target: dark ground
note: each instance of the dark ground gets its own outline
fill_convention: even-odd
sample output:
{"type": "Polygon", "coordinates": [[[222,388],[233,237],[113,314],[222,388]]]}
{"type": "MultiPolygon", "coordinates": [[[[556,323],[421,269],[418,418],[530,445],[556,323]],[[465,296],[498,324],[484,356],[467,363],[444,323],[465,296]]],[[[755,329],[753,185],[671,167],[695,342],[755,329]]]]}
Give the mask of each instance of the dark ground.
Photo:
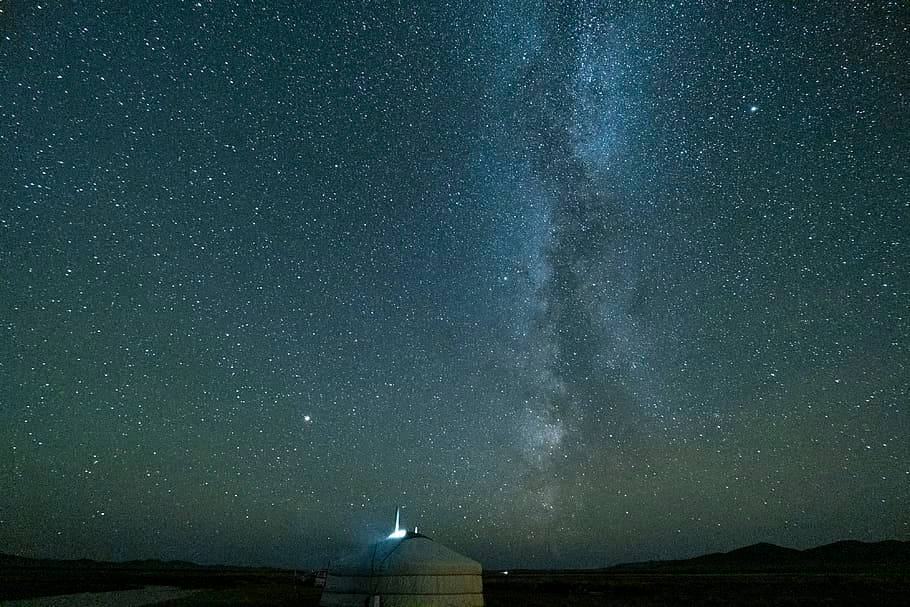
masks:
{"type": "Polygon", "coordinates": [[[511,605],[519,598],[523,607],[537,607],[561,605],[580,606],[608,605],[626,607],[696,605],[722,606],[739,605],[754,607],[774,605],[825,606],[869,605],[886,606],[906,605],[910,590],[910,574],[867,575],[863,574],[803,575],[797,574],[611,573],[579,573],[502,575],[487,575],[483,583],[487,607],[511,605]]]}
{"type": "Polygon", "coordinates": [[[141,589],[147,586],[171,586],[183,589],[203,589],[207,592],[290,586],[293,590],[293,574],[289,572],[219,569],[205,569],[143,570],[116,568],[107,569],[95,566],[84,568],[68,566],[59,568],[37,567],[0,567],[0,603],[10,600],[66,594],[102,592],[120,590],[141,589]]]}
{"type": "MultiPolygon", "coordinates": [[[[910,594],[910,571],[892,571],[884,573],[785,574],[777,573],[743,574],[682,573],[550,572],[520,572],[507,575],[488,573],[483,581],[486,607],[514,606],[518,602],[522,607],[615,605],[620,607],[692,604],[715,606],[735,605],[754,606],[784,605],[833,606],[874,605],[878,607],[905,605],[910,594]]],[[[158,604],[173,607],[193,607],[223,605],[253,606],[280,605],[317,606],[321,590],[299,583],[291,572],[210,570],[147,571],[5,568],[0,571],[0,601],[56,594],[118,590],[157,585],[203,590],[191,596],[158,604]]]]}

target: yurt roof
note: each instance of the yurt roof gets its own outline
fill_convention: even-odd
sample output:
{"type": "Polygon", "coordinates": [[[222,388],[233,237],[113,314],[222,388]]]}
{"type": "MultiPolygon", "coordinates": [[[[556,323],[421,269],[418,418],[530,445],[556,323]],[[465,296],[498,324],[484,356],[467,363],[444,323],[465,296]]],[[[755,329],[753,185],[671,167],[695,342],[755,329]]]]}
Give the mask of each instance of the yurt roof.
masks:
{"type": "Polygon", "coordinates": [[[479,575],[483,572],[481,564],[420,534],[409,533],[401,538],[390,538],[374,543],[361,553],[340,561],[330,568],[330,574],[344,576],[411,575],[479,575]]]}

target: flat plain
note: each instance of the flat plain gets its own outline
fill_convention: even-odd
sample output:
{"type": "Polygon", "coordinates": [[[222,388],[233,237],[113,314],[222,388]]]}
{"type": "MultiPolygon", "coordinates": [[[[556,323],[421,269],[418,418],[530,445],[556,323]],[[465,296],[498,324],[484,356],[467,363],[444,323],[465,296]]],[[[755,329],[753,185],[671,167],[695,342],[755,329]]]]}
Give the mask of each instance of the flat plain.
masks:
{"type": "MultiPolygon", "coordinates": [[[[895,570],[877,573],[685,573],[567,572],[534,571],[484,574],[484,591],[486,607],[502,607],[520,604],[524,607],[615,605],[621,607],[637,607],[691,604],[714,606],[740,605],[749,607],[793,605],[826,607],[870,604],[879,607],[904,606],[910,593],[910,571],[895,570]]],[[[315,607],[319,604],[320,590],[304,583],[293,572],[274,570],[234,570],[228,569],[124,571],[93,568],[41,569],[14,568],[0,570],[0,604],[16,599],[87,592],[108,592],[166,586],[182,590],[196,590],[191,594],[154,604],[170,607],[246,606],[289,605],[315,607]]]]}

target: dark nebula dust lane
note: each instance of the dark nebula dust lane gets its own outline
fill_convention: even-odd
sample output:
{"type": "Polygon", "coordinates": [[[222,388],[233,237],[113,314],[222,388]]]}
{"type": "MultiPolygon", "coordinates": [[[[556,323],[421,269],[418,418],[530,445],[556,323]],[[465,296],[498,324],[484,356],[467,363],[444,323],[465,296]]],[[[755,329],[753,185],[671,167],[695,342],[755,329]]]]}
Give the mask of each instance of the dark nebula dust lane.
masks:
{"type": "Polygon", "coordinates": [[[44,4],[0,6],[0,370],[0,552],[59,558],[140,559],[315,566],[387,532],[390,512],[402,504],[402,520],[489,567],[595,567],[623,561],[685,557],[762,541],[802,548],[843,539],[909,539],[910,323],[908,168],[905,7],[896,2],[763,6],[591,2],[502,2],[411,5],[165,2],[119,7],[100,1],[66,9],[44,4]]]}

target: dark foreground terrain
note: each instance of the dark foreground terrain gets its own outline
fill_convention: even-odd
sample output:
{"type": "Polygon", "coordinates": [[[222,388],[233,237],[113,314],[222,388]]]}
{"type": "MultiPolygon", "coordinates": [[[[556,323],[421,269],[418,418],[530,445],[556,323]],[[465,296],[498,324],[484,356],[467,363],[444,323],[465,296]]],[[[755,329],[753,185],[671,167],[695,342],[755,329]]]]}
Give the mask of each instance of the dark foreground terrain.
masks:
{"type": "MultiPolygon", "coordinates": [[[[910,593],[910,575],[898,573],[878,574],[786,574],[626,573],[604,572],[566,573],[525,572],[505,574],[487,573],[484,581],[486,606],[493,607],[520,605],[527,607],[616,605],[628,607],[690,604],[724,606],[729,605],[762,606],[776,605],[843,606],[851,605],[904,606],[910,593]]],[[[320,590],[303,584],[289,572],[188,571],[174,572],[71,570],[11,571],[3,569],[0,587],[0,601],[53,594],[123,590],[153,586],[167,586],[198,591],[189,596],[156,604],[173,607],[192,607],[225,605],[248,606],[284,605],[318,606],[320,590]]]]}
{"type": "Polygon", "coordinates": [[[487,606],[494,607],[513,605],[519,601],[523,607],[605,605],[627,607],[694,605],[725,606],[739,605],[752,607],[778,605],[808,606],[905,605],[910,587],[910,575],[868,575],[846,574],[822,575],[774,574],[702,574],[680,573],[666,574],[604,573],[567,573],[553,574],[541,573],[486,577],[484,592],[487,606]]]}
{"type": "MultiPolygon", "coordinates": [[[[514,606],[530,607],[611,605],[621,607],[695,605],[720,606],[838,606],[871,605],[882,607],[907,605],[910,594],[910,542],[889,541],[876,543],[840,542],[800,552],[765,543],[688,560],[627,564],[596,571],[533,571],[487,572],[484,577],[484,594],[487,607],[514,606]]],[[[200,566],[189,563],[164,563],[157,561],[117,563],[36,560],[0,554],[0,605],[11,601],[66,594],[135,591],[150,587],[175,589],[169,594],[148,592],[149,596],[179,596],[157,604],[173,607],[295,605],[316,607],[322,591],[304,582],[301,576],[286,570],[200,566]],[[182,596],[183,591],[194,591],[189,596],[182,596]]],[[[91,597],[92,605],[118,605],[118,595],[91,597]]]]}
{"type": "MultiPolygon", "coordinates": [[[[288,604],[295,594],[297,583],[293,572],[273,570],[249,570],[225,568],[181,568],[167,569],[117,568],[67,566],[69,567],[0,567],[0,606],[14,600],[84,593],[100,593],[127,590],[137,590],[150,587],[170,587],[183,590],[195,590],[194,596],[228,597],[229,604],[247,605],[288,604]]],[[[202,600],[193,604],[219,604],[218,600],[211,603],[202,600]]]]}

